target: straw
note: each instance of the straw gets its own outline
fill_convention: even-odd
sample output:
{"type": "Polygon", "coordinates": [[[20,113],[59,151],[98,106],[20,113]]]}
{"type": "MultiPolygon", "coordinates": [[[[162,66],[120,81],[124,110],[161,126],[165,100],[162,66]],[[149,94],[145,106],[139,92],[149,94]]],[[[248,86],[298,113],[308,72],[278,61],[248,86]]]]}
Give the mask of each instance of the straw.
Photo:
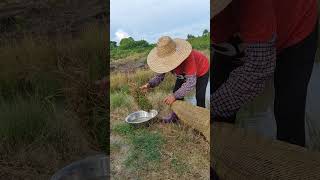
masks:
{"type": "Polygon", "coordinates": [[[175,101],[171,106],[171,109],[175,112],[181,122],[185,124],[202,133],[205,137],[208,142],[210,142],[210,114],[209,110],[201,107],[195,106],[189,103],[182,101],[177,100],[179,101],[175,101]]]}
{"type": "Polygon", "coordinates": [[[219,13],[225,8],[233,1],[231,0],[212,0],[211,3],[211,18],[215,17],[218,13],[219,13]]]}
{"type": "Polygon", "coordinates": [[[240,128],[238,128],[231,124],[215,122],[211,127],[212,134],[210,139],[210,114],[209,110],[199,107],[194,106],[188,103],[181,101],[175,101],[171,107],[179,118],[181,122],[199,131],[205,136],[209,142],[211,138],[211,147],[210,151],[211,157],[211,167],[213,167],[219,176],[221,180],[247,180],[266,179],[289,180],[307,179],[312,180],[320,179],[320,153],[308,151],[307,149],[302,147],[277,140],[260,136],[253,132],[240,128]]]}
{"type": "Polygon", "coordinates": [[[303,179],[320,179],[320,153],[308,151],[306,148],[276,140],[259,136],[255,133],[243,129],[237,128],[230,124],[216,123],[212,127],[212,133],[211,156],[212,160],[211,165],[216,171],[222,179],[286,179],[294,180],[303,179]]]}
{"type": "Polygon", "coordinates": [[[179,38],[172,39],[168,36],[164,36],[160,38],[159,39],[156,47],[152,49],[148,55],[147,59],[147,63],[152,71],[159,73],[165,73],[170,71],[174,69],[180,65],[190,54],[192,50],[192,48],[191,44],[187,41],[183,39],[179,39],[179,38]]]}

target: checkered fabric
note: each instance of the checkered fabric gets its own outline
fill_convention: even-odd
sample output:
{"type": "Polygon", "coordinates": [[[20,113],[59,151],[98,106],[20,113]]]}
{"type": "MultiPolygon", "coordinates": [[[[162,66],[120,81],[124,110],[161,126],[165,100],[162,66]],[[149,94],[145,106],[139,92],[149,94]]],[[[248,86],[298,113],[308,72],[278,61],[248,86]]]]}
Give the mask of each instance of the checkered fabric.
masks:
{"type": "MultiPolygon", "coordinates": [[[[181,86],[173,95],[174,95],[176,99],[181,99],[195,87],[197,78],[196,75],[184,75],[183,78],[185,81],[181,86]]],[[[165,73],[161,73],[163,74],[156,74],[153,78],[149,80],[150,87],[153,88],[157,86],[163,81],[165,77],[165,73]]],[[[181,79],[181,75],[175,75],[178,76],[176,77],[181,79]]]]}
{"type": "Polygon", "coordinates": [[[244,52],[245,54],[242,60],[245,63],[231,72],[227,81],[223,84],[214,92],[210,98],[211,114],[212,118],[219,117],[227,118],[233,116],[242,106],[250,101],[260,93],[263,91],[265,85],[265,81],[270,78],[271,78],[274,72],[276,63],[276,54],[275,37],[267,43],[257,43],[247,44],[244,52]]]}
{"type": "Polygon", "coordinates": [[[148,82],[151,88],[153,88],[157,86],[163,81],[165,77],[165,73],[161,73],[163,74],[156,74],[153,78],[148,81],[150,82],[148,82]]]}
{"type": "Polygon", "coordinates": [[[184,98],[186,94],[190,92],[196,85],[197,78],[196,75],[185,75],[184,78],[185,76],[185,81],[178,90],[174,92],[174,95],[176,99],[180,99],[184,98]]]}

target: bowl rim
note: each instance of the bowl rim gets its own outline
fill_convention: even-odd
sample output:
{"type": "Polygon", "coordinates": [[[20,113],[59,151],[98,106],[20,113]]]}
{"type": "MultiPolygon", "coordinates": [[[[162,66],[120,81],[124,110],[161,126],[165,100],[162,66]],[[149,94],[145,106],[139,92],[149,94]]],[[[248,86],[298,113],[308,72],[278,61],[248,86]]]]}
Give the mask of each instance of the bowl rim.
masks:
{"type": "Polygon", "coordinates": [[[158,115],[158,111],[154,109],[150,110],[149,112],[142,110],[136,111],[131,113],[125,118],[125,122],[131,124],[139,124],[144,123],[148,121],[149,121],[154,118],[158,115]],[[139,112],[143,112],[148,113],[153,112],[151,111],[155,112],[155,115],[152,117],[150,119],[138,122],[129,122],[128,119],[132,114],[139,112]]]}
{"type": "Polygon", "coordinates": [[[67,165],[63,167],[57,171],[51,176],[50,180],[58,180],[60,179],[71,172],[79,166],[81,166],[81,164],[89,162],[98,160],[100,165],[103,162],[106,162],[102,165],[108,168],[102,171],[104,172],[100,172],[104,175],[108,177],[110,175],[108,171],[110,164],[108,164],[109,160],[109,156],[105,155],[107,154],[100,153],[95,155],[94,155],[75,161],[74,161],[67,165]]]}

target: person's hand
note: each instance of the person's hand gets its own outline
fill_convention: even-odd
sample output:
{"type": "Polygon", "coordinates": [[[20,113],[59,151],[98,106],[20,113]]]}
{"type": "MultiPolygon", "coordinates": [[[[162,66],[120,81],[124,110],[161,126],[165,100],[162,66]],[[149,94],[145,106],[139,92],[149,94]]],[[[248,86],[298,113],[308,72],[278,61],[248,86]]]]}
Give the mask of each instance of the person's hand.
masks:
{"type": "Polygon", "coordinates": [[[177,99],[172,95],[170,95],[166,97],[163,101],[165,104],[170,105],[177,99]]]}
{"type": "Polygon", "coordinates": [[[150,86],[149,83],[146,83],[146,84],[140,87],[140,90],[145,93],[149,90],[150,86]]]}

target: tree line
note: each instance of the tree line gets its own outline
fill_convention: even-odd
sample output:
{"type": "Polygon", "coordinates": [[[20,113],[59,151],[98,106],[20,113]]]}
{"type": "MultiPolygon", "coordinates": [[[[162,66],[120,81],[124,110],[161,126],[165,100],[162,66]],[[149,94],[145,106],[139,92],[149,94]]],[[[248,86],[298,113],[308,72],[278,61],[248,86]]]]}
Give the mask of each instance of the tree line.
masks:
{"type": "MultiPolygon", "coordinates": [[[[129,38],[122,38],[118,45],[116,41],[110,41],[111,60],[112,59],[114,60],[124,58],[130,55],[137,53],[146,53],[154,47],[155,47],[155,44],[147,42],[146,40],[135,40],[131,37],[127,37],[129,38]]],[[[191,34],[187,34],[187,41],[188,41],[192,44],[193,48],[201,50],[205,49],[209,49],[210,43],[210,32],[206,29],[205,29],[202,34],[201,36],[195,36],[191,34]]]]}

